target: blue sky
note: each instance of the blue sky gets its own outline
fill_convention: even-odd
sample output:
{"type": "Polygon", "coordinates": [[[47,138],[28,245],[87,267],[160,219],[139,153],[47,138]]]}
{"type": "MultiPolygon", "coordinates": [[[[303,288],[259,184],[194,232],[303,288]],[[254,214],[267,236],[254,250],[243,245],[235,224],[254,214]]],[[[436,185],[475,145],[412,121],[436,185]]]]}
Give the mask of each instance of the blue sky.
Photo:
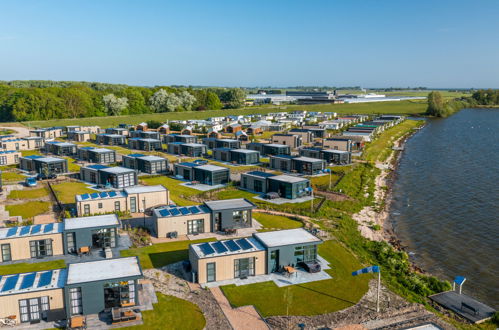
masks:
{"type": "Polygon", "coordinates": [[[96,81],[140,85],[166,85],[281,86],[312,85],[382,87],[394,86],[459,87],[499,87],[499,1],[443,1],[383,1],[379,0],[311,1],[276,0],[258,1],[144,1],[85,0],[75,1],[5,0],[0,2],[0,80],[35,79],[96,81]]]}

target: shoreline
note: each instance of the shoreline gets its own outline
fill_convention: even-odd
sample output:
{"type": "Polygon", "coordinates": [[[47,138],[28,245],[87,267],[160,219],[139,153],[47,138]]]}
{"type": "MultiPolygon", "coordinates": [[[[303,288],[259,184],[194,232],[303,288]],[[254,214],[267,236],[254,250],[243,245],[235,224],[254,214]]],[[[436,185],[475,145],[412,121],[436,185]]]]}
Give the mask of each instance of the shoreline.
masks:
{"type": "MultiPolygon", "coordinates": [[[[406,247],[396,235],[392,225],[388,220],[390,215],[390,211],[392,199],[392,188],[397,176],[397,171],[404,149],[400,150],[394,150],[393,147],[403,148],[407,140],[422,129],[425,125],[413,130],[405,135],[394,141],[392,149],[392,152],[385,162],[374,164],[381,172],[375,179],[375,187],[374,192],[376,205],[382,205],[382,208],[378,210],[372,206],[367,206],[351,217],[358,223],[358,228],[362,236],[368,239],[376,241],[384,241],[391,245],[395,250],[407,252],[406,247]],[[379,226],[379,231],[373,228],[374,225],[379,226]]],[[[420,273],[428,273],[417,265],[414,261],[409,258],[411,269],[420,273]]]]}

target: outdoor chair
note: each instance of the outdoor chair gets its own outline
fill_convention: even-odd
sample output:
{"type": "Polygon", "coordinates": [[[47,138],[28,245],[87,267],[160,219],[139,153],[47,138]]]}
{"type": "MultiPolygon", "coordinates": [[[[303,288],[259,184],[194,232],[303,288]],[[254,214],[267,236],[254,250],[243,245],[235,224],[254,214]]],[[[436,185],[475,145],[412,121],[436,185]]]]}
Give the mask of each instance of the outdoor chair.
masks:
{"type": "Polygon", "coordinates": [[[87,329],[86,320],[84,316],[74,316],[70,318],[69,323],[69,327],[66,328],[68,329],[87,329]]]}

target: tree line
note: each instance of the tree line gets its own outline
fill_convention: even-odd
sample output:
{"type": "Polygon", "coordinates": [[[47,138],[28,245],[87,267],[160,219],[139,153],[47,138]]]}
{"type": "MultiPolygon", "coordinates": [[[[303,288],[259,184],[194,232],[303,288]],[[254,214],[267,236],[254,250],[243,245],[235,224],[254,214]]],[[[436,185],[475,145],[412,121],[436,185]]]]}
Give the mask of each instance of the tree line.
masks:
{"type": "Polygon", "coordinates": [[[24,121],[105,116],[129,115],[162,112],[216,110],[226,108],[238,108],[243,106],[246,96],[246,92],[238,88],[199,88],[160,86],[152,87],[142,87],[114,84],[83,82],[26,81],[0,81],[0,121],[24,121]]]}
{"type": "Polygon", "coordinates": [[[489,106],[493,107],[499,105],[499,90],[489,89],[485,90],[478,90],[472,93],[471,97],[462,97],[449,100],[445,100],[441,93],[438,91],[433,91],[428,94],[428,105],[426,113],[428,115],[438,117],[446,117],[466,107],[489,106]]]}

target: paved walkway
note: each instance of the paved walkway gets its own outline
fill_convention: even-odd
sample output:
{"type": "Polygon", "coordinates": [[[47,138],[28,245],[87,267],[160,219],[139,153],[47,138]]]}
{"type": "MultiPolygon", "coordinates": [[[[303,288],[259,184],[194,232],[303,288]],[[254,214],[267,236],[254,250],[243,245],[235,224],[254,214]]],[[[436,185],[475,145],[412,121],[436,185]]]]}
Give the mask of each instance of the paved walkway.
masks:
{"type": "Polygon", "coordinates": [[[257,312],[253,306],[244,306],[237,308],[232,308],[229,303],[227,299],[219,288],[215,287],[216,288],[210,288],[211,293],[212,293],[231,325],[234,330],[268,330],[269,328],[257,312]]]}

